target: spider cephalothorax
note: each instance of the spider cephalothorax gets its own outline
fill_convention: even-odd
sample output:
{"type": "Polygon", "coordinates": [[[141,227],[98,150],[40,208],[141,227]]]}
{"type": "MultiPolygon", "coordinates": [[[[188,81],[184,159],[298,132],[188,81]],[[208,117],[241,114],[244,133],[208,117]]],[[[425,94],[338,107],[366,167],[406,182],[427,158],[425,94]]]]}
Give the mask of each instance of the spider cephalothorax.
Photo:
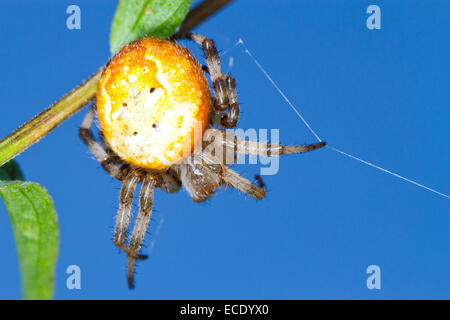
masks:
{"type": "Polygon", "coordinates": [[[222,128],[235,128],[239,117],[239,106],[237,100],[235,81],[232,77],[221,72],[218,53],[212,40],[196,34],[190,34],[186,36],[202,46],[206,57],[207,66],[202,68],[190,52],[173,41],[148,38],[140,39],[126,46],[108,64],[104,71],[98,87],[96,103],[87,114],[80,128],[80,136],[110,175],[123,182],[120,194],[120,202],[114,234],[114,243],[128,255],[128,284],[132,289],[135,260],[146,257],[139,254],[152,211],[153,189],[159,188],[171,193],[177,192],[183,185],[194,201],[201,202],[212,196],[215,190],[223,185],[229,185],[260,200],[265,196],[265,187],[261,178],[257,175],[257,186],[232,170],[228,165],[234,163],[237,153],[277,156],[281,154],[299,153],[316,149],[325,146],[324,142],[302,146],[287,146],[242,140],[222,128]],[[139,212],[132,232],[127,242],[127,236],[134,192],[138,183],[142,183],[139,198],[139,212]],[[96,113],[99,117],[101,142],[97,142],[90,130],[96,113]],[[204,71],[210,75],[213,87],[214,97],[210,95],[210,90],[204,71]]]}

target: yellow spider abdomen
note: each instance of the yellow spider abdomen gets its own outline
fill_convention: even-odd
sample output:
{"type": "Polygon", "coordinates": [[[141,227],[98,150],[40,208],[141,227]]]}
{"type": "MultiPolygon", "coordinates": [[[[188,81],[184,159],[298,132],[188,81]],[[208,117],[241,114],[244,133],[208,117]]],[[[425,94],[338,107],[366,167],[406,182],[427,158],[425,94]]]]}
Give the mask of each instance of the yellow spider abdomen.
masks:
{"type": "Polygon", "coordinates": [[[201,67],[188,50],[171,41],[149,38],[143,38],[124,47],[110,62],[104,71],[98,86],[97,97],[97,111],[101,129],[107,141],[115,153],[124,160],[137,166],[149,169],[160,170],[165,169],[180,161],[193,150],[195,143],[199,143],[208,123],[211,100],[209,86],[201,67]]]}

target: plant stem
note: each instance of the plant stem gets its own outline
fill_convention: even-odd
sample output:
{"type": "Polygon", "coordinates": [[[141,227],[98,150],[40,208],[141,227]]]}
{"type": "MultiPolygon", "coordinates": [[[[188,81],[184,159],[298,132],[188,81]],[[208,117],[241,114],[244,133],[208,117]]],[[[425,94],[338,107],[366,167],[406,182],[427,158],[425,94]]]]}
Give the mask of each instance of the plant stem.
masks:
{"type": "MultiPolygon", "coordinates": [[[[87,80],[60,99],[55,103],[0,141],[0,166],[12,159],[38,141],[49,133],[60,124],[92,101],[95,97],[99,80],[104,66],[91,76],[87,80]]],[[[188,32],[200,24],[233,0],[205,0],[189,12],[179,30],[173,37],[179,37],[188,32]]]]}
{"type": "Polygon", "coordinates": [[[0,166],[16,156],[38,141],[65,120],[81,109],[95,98],[98,83],[100,79],[102,68],[76,88],[75,88],[48,108],[20,127],[0,141],[0,166]]]}
{"type": "Polygon", "coordinates": [[[182,36],[199,25],[210,17],[217,12],[234,0],[205,0],[194,8],[195,9],[190,10],[185,19],[181,25],[177,33],[172,36],[173,38],[177,38],[182,36]]]}

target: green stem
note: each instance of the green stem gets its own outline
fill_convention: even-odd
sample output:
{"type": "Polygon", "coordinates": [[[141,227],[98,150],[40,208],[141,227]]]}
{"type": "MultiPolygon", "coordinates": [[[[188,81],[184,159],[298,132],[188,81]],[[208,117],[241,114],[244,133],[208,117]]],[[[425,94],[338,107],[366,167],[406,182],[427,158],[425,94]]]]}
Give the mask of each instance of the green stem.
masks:
{"type": "Polygon", "coordinates": [[[41,139],[65,120],[81,109],[95,98],[97,87],[103,68],[101,68],[84,82],[56,102],[31,120],[24,124],[6,137],[0,140],[0,166],[7,162],[41,139]]]}

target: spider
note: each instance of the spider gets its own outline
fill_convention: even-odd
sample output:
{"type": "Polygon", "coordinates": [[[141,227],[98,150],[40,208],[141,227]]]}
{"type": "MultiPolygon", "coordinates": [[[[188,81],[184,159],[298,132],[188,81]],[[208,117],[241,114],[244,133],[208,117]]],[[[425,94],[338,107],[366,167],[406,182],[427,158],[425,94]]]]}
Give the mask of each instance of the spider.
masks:
{"type": "Polygon", "coordinates": [[[114,244],[128,256],[127,272],[128,286],[134,288],[133,277],[136,260],[147,258],[140,251],[151,215],[154,189],[158,188],[174,194],[183,186],[195,202],[202,202],[212,196],[216,189],[223,185],[233,187],[257,199],[265,197],[266,189],[260,176],[256,176],[257,184],[251,182],[234,171],[228,166],[235,162],[237,153],[272,156],[305,152],[323,147],[325,142],[301,146],[287,146],[240,139],[229,133],[237,124],[239,117],[239,105],[237,99],[235,78],[221,72],[218,52],[212,39],[196,34],[187,34],[185,38],[192,40],[201,46],[205,55],[207,65],[202,67],[188,49],[181,46],[173,40],[142,38],[126,46],[110,60],[104,70],[99,84],[95,102],[86,115],[79,130],[80,136],[108,174],[121,182],[120,201],[114,233],[114,244]],[[140,182],[139,209],[132,233],[128,235],[134,192],[140,182]],[[96,115],[99,121],[99,142],[95,138],[91,129],[96,115]],[[211,77],[213,97],[206,77],[206,73],[211,77]]]}

